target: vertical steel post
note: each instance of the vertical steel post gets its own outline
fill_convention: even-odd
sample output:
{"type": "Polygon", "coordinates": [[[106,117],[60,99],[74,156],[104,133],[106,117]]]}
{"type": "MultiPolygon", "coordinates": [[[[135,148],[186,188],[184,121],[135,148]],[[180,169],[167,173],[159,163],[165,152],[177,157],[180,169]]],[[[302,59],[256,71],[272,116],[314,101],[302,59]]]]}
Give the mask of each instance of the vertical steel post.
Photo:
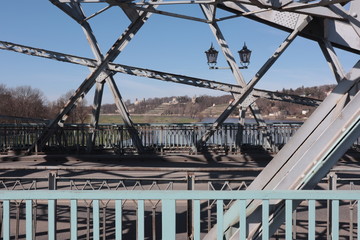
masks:
{"type": "Polygon", "coordinates": [[[0,239],[3,233],[2,226],[3,228],[3,219],[5,218],[4,215],[3,211],[4,205],[4,200],[0,205],[0,239]]]}
{"type": "MultiPolygon", "coordinates": [[[[48,216],[51,217],[55,218],[48,221],[53,223],[52,231],[53,229],[54,233],[54,239],[56,239],[57,225],[57,200],[54,200],[53,203],[48,205],[48,208],[53,208],[48,210],[48,211],[54,213],[48,216]]],[[[58,174],[57,170],[53,171],[49,171],[48,176],[48,189],[51,190],[57,190],[57,180],[58,174]]]]}
{"type": "Polygon", "coordinates": [[[157,239],[156,236],[156,206],[152,206],[152,237],[153,239],[157,239]]]}
{"type": "Polygon", "coordinates": [[[122,240],[122,200],[115,200],[115,239],[118,240],[122,240]]]}
{"type": "Polygon", "coordinates": [[[292,223],[293,227],[292,226],[293,231],[292,229],[293,235],[292,233],[293,239],[296,239],[297,231],[297,212],[296,208],[293,212],[292,216],[293,220],[292,222],[294,223],[292,223]]]}
{"type": "Polygon", "coordinates": [[[20,223],[20,204],[22,203],[16,202],[15,201],[16,207],[16,218],[15,233],[15,240],[18,240],[19,239],[20,223]]]}
{"type": "MultiPolygon", "coordinates": [[[[193,200],[187,200],[187,229],[188,239],[192,239],[194,235],[193,218],[193,200]]],[[[193,172],[187,172],[187,190],[190,191],[195,190],[195,176],[193,172]]]]}
{"type": "MultiPolygon", "coordinates": [[[[331,205],[332,201],[331,200],[327,200],[327,239],[330,240],[332,239],[331,235],[332,223],[332,210],[331,205]]],[[[336,173],[332,172],[328,174],[328,190],[336,190],[337,188],[337,177],[336,173]]]]}
{"type": "MultiPolygon", "coordinates": [[[[350,201],[349,206],[350,215],[349,218],[350,216],[350,220],[349,224],[350,226],[349,235],[349,240],[353,240],[354,228],[354,203],[351,199],[350,201]]],[[[351,181],[350,184],[350,190],[353,190],[354,182],[351,181]]]]}
{"type": "Polygon", "coordinates": [[[86,239],[89,240],[90,240],[90,213],[91,215],[90,210],[90,206],[88,203],[86,207],[87,209],[87,222],[86,231],[87,229],[86,234],[86,239]]]}
{"type": "Polygon", "coordinates": [[[144,240],[145,236],[145,209],[144,200],[138,200],[137,203],[137,239],[142,240],[144,240]]]}
{"type": "Polygon", "coordinates": [[[77,212],[77,200],[71,200],[70,203],[71,208],[70,209],[70,228],[71,239],[77,239],[77,230],[78,232],[77,223],[77,212]]]}
{"type": "Polygon", "coordinates": [[[105,203],[102,209],[102,222],[103,220],[102,225],[103,230],[102,235],[103,236],[102,239],[105,240],[106,240],[106,206],[105,203]]]}
{"type": "Polygon", "coordinates": [[[4,240],[6,240],[10,239],[10,201],[8,200],[4,200],[3,203],[3,212],[1,217],[3,218],[3,225],[1,226],[2,228],[2,236],[4,240]]]}
{"type": "Polygon", "coordinates": [[[33,218],[32,205],[32,201],[34,200],[26,200],[25,203],[26,212],[25,210],[26,215],[26,219],[25,217],[26,223],[26,240],[32,240],[33,238],[33,218]]]}

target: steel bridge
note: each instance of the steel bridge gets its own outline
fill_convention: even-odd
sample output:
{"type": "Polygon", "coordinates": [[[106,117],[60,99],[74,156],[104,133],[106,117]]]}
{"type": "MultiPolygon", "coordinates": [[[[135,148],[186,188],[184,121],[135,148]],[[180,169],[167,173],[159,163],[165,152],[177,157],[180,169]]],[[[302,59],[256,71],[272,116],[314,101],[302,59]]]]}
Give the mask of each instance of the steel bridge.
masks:
{"type": "MultiPolygon", "coordinates": [[[[333,200],[333,219],[331,239],[338,239],[339,199],[359,200],[359,192],[312,192],[307,189],[313,189],[353,144],[359,138],[360,128],[360,96],[359,92],[360,62],[355,63],[350,72],[345,72],[336,52],[339,49],[356,54],[360,54],[360,1],[356,0],[231,0],[227,1],[209,0],[176,1],[62,0],[50,0],[48,4],[52,4],[77,23],[83,31],[94,55],[93,59],[58,52],[6,41],[0,41],[0,49],[38,57],[86,66],[90,72],[57,116],[31,142],[31,146],[26,150],[29,154],[46,148],[55,133],[65,128],[64,123],[71,112],[92,88],[95,88],[92,119],[88,135],[87,148],[90,153],[94,148],[99,130],[99,116],[101,107],[104,85],[108,84],[127,131],[138,154],[147,153],[137,125],[132,121],[113,76],[120,73],[231,93],[234,99],[212,125],[207,128],[191,147],[193,152],[202,153],[213,135],[222,128],[224,122],[235,109],[240,109],[239,125],[244,127],[244,113],[249,107],[260,127],[265,127],[265,123],[255,101],[259,98],[291,102],[318,107],[310,117],[243,192],[236,193],[178,192],[131,193],[125,191],[124,194],[108,193],[107,198],[115,201],[116,215],[116,237],[121,240],[121,201],[127,198],[138,200],[138,219],[144,218],[143,203],[145,199],[162,199],[163,210],[163,239],[175,239],[175,200],[194,200],[194,239],[199,239],[200,199],[215,199],[219,202],[217,212],[217,223],[202,239],[261,239],[267,239],[274,234],[286,218],[286,239],[291,239],[290,222],[291,213],[300,203],[300,199],[309,199],[309,238],[314,239],[314,218],[315,200],[333,200]],[[114,63],[116,59],[136,36],[138,32],[154,14],[200,22],[209,27],[223,54],[236,82],[231,84],[173,73],[114,63]],[[273,92],[254,88],[268,72],[298,36],[317,42],[333,74],[337,85],[323,102],[308,98],[273,92]],[[280,45],[249,81],[245,80],[236,62],[218,23],[235,18],[247,18],[287,32],[287,36],[280,45]],[[89,21],[96,18],[111,8],[120,8],[131,22],[105,54],[101,52],[89,21]],[[192,16],[191,11],[183,13],[168,11],[162,7],[171,5],[175,8],[184,5],[198,5],[203,13],[203,17],[192,16]],[[85,4],[100,4],[108,6],[90,15],[86,15],[81,7],[85,4]],[[237,199],[234,203],[222,215],[222,206],[225,199],[237,199]],[[227,16],[217,16],[220,8],[227,16]]],[[[49,218],[49,239],[54,239],[55,232],[53,207],[58,200],[71,200],[72,228],[72,236],[76,239],[76,219],[77,199],[93,199],[94,231],[94,239],[99,239],[99,201],[103,199],[103,193],[99,192],[78,193],[69,191],[59,192],[39,192],[35,195],[6,191],[1,193],[3,216],[4,239],[10,239],[9,214],[10,201],[22,199],[26,201],[26,239],[32,239],[32,216],[31,207],[34,200],[48,200],[49,218]]],[[[271,146],[271,136],[264,136],[265,141],[271,146]]],[[[143,231],[139,230],[137,238],[144,239],[143,231]]],[[[139,221],[139,229],[143,229],[143,222],[139,221]]]]}

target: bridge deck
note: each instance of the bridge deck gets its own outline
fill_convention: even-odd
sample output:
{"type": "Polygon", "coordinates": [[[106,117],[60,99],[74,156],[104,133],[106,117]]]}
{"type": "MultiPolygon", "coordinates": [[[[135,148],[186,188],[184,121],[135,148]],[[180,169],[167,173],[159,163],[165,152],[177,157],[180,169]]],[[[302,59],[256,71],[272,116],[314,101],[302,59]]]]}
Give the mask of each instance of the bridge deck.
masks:
{"type": "MultiPolygon", "coordinates": [[[[63,155],[1,156],[0,176],[1,190],[4,190],[4,185],[15,190],[42,190],[50,188],[51,182],[51,173],[56,172],[56,187],[60,190],[76,189],[83,190],[115,190],[117,186],[122,190],[192,190],[226,190],[246,189],[246,187],[271,160],[273,156],[264,152],[250,152],[240,155],[182,155],[170,156],[150,155],[146,156],[102,155],[63,155]],[[20,180],[17,184],[14,179],[20,180]],[[194,182],[189,185],[189,180],[194,182]],[[32,186],[35,181],[36,187],[32,186]]],[[[69,217],[70,201],[58,200],[57,205],[58,220],[57,225],[57,237],[68,238],[70,233],[70,221],[69,217]]],[[[78,235],[81,239],[92,233],[92,225],[87,225],[92,222],[92,207],[83,202],[78,202],[78,235]]],[[[161,232],[157,226],[155,232],[149,226],[160,225],[161,205],[153,209],[151,201],[145,201],[145,236],[159,236],[161,232]]],[[[133,238],[136,233],[137,210],[135,202],[127,201],[123,208],[123,216],[129,219],[123,221],[123,237],[133,238]]],[[[47,239],[47,209],[46,202],[38,201],[34,207],[37,224],[33,230],[37,235],[37,239],[47,239]]],[[[350,172],[359,168],[360,153],[355,151],[349,151],[332,170],[336,171],[349,171],[348,176],[355,176],[350,172]]],[[[177,201],[176,207],[177,215],[177,222],[184,222],[177,227],[177,239],[185,239],[188,234],[186,224],[187,212],[194,210],[188,207],[187,201],[177,201]]],[[[295,218],[298,226],[293,228],[298,239],[307,238],[305,226],[308,217],[307,204],[300,206],[295,218]]],[[[27,221],[22,214],[16,224],[16,210],[25,211],[25,203],[18,206],[11,205],[11,235],[15,237],[17,223],[20,227],[19,238],[25,237],[26,229],[22,229],[27,221]]],[[[210,220],[209,216],[213,216],[217,204],[205,202],[210,213],[206,210],[201,212],[201,237],[205,234],[211,226],[215,225],[214,218],[210,220]]],[[[326,228],[327,214],[326,206],[317,205],[317,236],[323,234],[326,228]]],[[[101,222],[111,222],[114,216],[114,206],[112,202],[108,205],[100,204],[101,222]]],[[[341,205],[341,224],[350,227],[349,215],[344,213],[348,211],[348,205],[341,205]]],[[[112,225],[106,228],[106,236],[113,237],[114,229],[112,225]]],[[[318,187],[328,189],[328,181],[323,181],[318,187]]],[[[340,236],[348,236],[349,230],[340,230],[340,236]]],[[[277,233],[278,238],[283,236],[285,229],[281,228],[277,233]]],[[[349,190],[349,183],[341,184],[343,189],[349,190]]]]}

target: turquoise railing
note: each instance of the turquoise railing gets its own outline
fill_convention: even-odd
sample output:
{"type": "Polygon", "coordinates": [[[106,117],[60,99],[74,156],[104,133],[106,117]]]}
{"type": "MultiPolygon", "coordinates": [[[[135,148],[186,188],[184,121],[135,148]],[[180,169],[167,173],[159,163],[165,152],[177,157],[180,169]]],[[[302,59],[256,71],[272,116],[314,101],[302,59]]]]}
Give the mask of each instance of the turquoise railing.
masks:
{"type": "MultiPolygon", "coordinates": [[[[100,201],[105,200],[110,200],[114,201],[115,209],[115,239],[122,239],[122,205],[123,201],[131,199],[137,201],[137,239],[145,239],[145,207],[144,202],[149,199],[161,201],[162,211],[162,238],[167,240],[176,239],[176,228],[177,224],[185,224],[180,222],[176,222],[176,212],[177,203],[183,200],[193,200],[193,226],[194,232],[193,239],[197,240],[201,238],[200,232],[201,214],[201,200],[213,199],[217,201],[217,239],[223,239],[223,227],[226,222],[223,207],[224,201],[231,199],[238,199],[237,204],[239,204],[240,218],[239,230],[240,234],[239,239],[246,240],[246,204],[248,200],[262,200],[262,218],[259,220],[262,225],[262,239],[269,239],[269,210],[273,200],[284,200],[285,204],[285,239],[293,239],[292,232],[292,221],[293,203],[305,200],[308,201],[308,239],[315,239],[316,223],[316,201],[323,200],[331,200],[331,209],[332,213],[331,232],[332,240],[338,240],[340,227],[339,221],[340,201],[347,200],[358,201],[360,198],[360,191],[347,191],[343,190],[335,191],[320,190],[316,191],[311,190],[291,191],[288,190],[280,191],[211,191],[101,191],[37,190],[39,191],[0,191],[0,200],[3,206],[2,223],[3,226],[2,239],[6,240],[10,239],[11,226],[10,225],[10,202],[16,200],[21,200],[25,201],[26,239],[32,239],[33,235],[33,210],[32,212],[33,201],[42,200],[47,201],[48,211],[48,234],[47,239],[56,239],[56,201],[63,200],[70,200],[70,231],[71,239],[77,239],[78,230],[77,228],[78,222],[77,209],[79,200],[92,200],[93,227],[92,230],[93,239],[100,239],[100,201]]],[[[360,208],[358,208],[357,222],[360,222],[360,208]]],[[[360,236],[360,232],[357,230],[357,240],[360,236]]]]}

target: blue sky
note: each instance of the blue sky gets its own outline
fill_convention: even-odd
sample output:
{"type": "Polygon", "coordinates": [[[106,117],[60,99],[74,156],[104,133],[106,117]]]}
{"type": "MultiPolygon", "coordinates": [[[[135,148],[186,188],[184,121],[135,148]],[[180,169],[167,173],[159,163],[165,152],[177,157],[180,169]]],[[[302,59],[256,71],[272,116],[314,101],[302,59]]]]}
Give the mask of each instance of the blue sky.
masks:
{"type": "MultiPolygon", "coordinates": [[[[236,82],[229,70],[209,70],[206,61],[204,52],[209,48],[211,43],[219,50],[214,37],[207,24],[153,14],[149,20],[114,62],[119,63],[202,78],[229,83],[236,82]]],[[[94,58],[80,26],[48,1],[40,0],[13,0],[2,2],[0,10],[0,40],[76,55],[94,58]]],[[[12,52],[0,51],[0,83],[10,87],[29,85],[42,91],[48,100],[52,101],[69,91],[77,88],[90,72],[86,67],[28,56],[12,52]]],[[[296,88],[302,86],[312,86],[335,83],[334,78],[316,42],[301,38],[297,38],[294,42],[269,71],[256,87],[271,90],[280,90],[284,88],[296,88]]],[[[225,37],[234,55],[238,59],[237,51],[241,49],[245,41],[253,52],[249,69],[241,71],[248,82],[288,35],[281,31],[244,18],[237,18],[219,23],[225,37]]],[[[226,93],[155,80],[130,76],[116,73],[115,80],[124,99],[146,98],[167,96],[222,95],[226,93]]],[[[97,37],[101,49],[104,54],[130,23],[122,11],[114,7],[91,20],[90,23],[97,37]]],[[[358,56],[338,50],[337,51],[346,71],[350,70],[357,60],[358,56]]],[[[176,6],[176,11],[184,13],[189,12],[202,18],[202,13],[198,6],[193,6],[176,6]]],[[[103,4],[83,4],[86,13],[91,13],[107,5],[103,4]]],[[[106,87],[104,98],[104,103],[113,103],[112,97],[106,87]]],[[[224,57],[219,54],[218,66],[227,66],[224,57]]],[[[172,6],[164,6],[160,9],[172,10],[172,6]]],[[[91,104],[93,90],[87,98],[91,104]]]]}

